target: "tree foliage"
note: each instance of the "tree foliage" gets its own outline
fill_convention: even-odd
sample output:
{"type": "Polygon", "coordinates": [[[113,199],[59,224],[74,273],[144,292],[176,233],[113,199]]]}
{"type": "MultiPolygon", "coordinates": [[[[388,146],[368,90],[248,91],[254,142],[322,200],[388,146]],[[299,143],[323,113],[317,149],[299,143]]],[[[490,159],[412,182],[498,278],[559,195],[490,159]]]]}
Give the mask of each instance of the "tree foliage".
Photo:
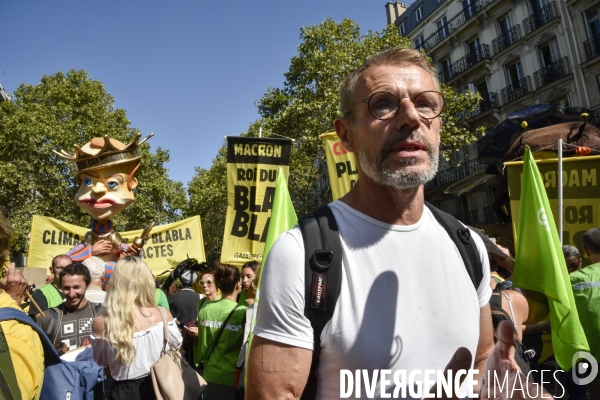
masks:
{"type": "MultiPolygon", "coordinates": [[[[412,45],[410,40],[401,36],[394,25],[390,25],[380,32],[369,31],[362,36],[359,26],[348,18],[336,24],[330,18],[316,25],[301,28],[301,43],[298,48],[298,54],[293,57],[288,71],[284,73],[285,81],[282,88],[270,88],[256,104],[261,118],[250,125],[246,135],[258,137],[258,127],[262,126],[264,136],[279,135],[295,139],[290,168],[289,189],[297,214],[302,215],[329,201],[331,196],[322,141],[319,135],[333,130],[333,122],[339,115],[339,88],[348,74],[359,66],[369,57],[386,48],[401,46],[407,47],[412,45]]],[[[226,167],[222,149],[209,170],[198,169],[189,187],[190,204],[189,213],[201,213],[205,234],[205,243],[215,243],[221,240],[225,220],[226,188],[226,167]],[[217,221],[220,228],[210,232],[206,230],[207,220],[203,213],[208,213],[213,221],[217,221]],[[208,206],[211,196],[222,200],[221,207],[216,205],[208,206]],[[211,195],[201,193],[202,184],[210,187],[211,195]],[[206,237],[215,234],[219,239],[206,237]]],[[[441,135],[443,156],[449,158],[453,150],[474,140],[481,131],[470,132],[458,122],[456,115],[476,108],[478,101],[478,96],[472,93],[456,95],[451,87],[443,86],[443,92],[448,101],[448,106],[443,115],[444,127],[441,135]]],[[[218,249],[212,244],[206,248],[218,249]]]]}
{"type": "MultiPolygon", "coordinates": [[[[131,127],[124,110],[114,107],[114,98],[106,92],[101,81],[90,79],[86,71],[73,69],[65,73],[61,72],[48,76],[44,75],[37,85],[21,84],[14,94],[13,101],[0,103],[0,185],[0,206],[9,219],[15,231],[13,251],[26,251],[32,216],[36,214],[53,217],[81,226],[88,226],[91,218],[75,204],[74,197],[78,187],[72,164],[54,155],[51,150],[63,149],[72,153],[74,144],[82,145],[92,138],[106,135],[128,144],[138,130],[131,127]]],[[[142,156],[142,166],[137,174],[139,184],[136,190],[136,201],[113,221],[119,230],[139,229],[152,220],[158,223],[171,222],[178,218],[186,203],[185,191],[182,184],[168,179],[165,163],[169,160],[169,152],[158,147],[154,155],[149,152],[149,145],[145,144],[140,149],[142,156]]]]}
{"type": "Polygon", "coordinates": [[[226,148],[224,145],[219,151],[210,169],[204,169],[196,166],[196,172],[188,186],[189,201],[186,216],[200,215],[204,245],[207,260],[211,266],[215,261],[219,261],[220,257],[223,235],[225,227],[225,221],[227,209],[227,169],[226,148]]]}

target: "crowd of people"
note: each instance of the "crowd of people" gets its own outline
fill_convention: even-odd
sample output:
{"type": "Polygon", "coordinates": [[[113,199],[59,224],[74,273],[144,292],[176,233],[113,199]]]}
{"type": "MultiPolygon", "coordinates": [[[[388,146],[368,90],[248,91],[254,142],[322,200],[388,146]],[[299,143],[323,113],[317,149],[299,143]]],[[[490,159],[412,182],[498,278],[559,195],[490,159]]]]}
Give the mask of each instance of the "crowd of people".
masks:
{"type": "MultiPolygon", "coordinates": [[[[541,295],[511,288],[509,277],[514,263],[507,249],[497,246],[491,250],[477,233],[460,224],[465,249],[446,227],[459,222],[425,205],[424,185],[436,175],[439,156],[441,116],[445,103],[435,69],[419,51],[395,47],[378,53],[349,75],[341,89],[341,117],[335,120],[335,129],[345,149],[356,154],[359,179],[347,195],[329,205],[328,212],[314,211],[321,229],[328,227],[340,243],[305,255],[311,241],[298,226],[281,235],[266,257],[256,326],[252,327],[260,265],[251,261],[240,267],[217,263],[209,269],[184,271],[172,288],[158,289],[151,271],[130,245],[102,245],[102,240],[77,247],[52,259],[50,281],[29,295],[28,283],[12,264],[7,267],[0,294],[0,312],[4,307],[20,310],[24,299],[30,299],[28,313],[51,340],[59,355],[90,350],[92,360],[104,370],[103,396],[110,399],[152,399],[156,397],[150,372],[164,349],[176,348],[208,383],[202,395],[205,400],[296,398],[339,399],[341,371],[412,370],[479,370],[477,392],[483,399],[496,398],[498,389],[502,398],[548,398],[546,392],[514,391],[515,385],[532,385],[520,379],[539,362],[541,333],[549,331],[547,300],[541,295]],[[507,376],[508,387],[498,388],[495,382],[485,384],[485,374],[491,371],[507,376]],[[107,268],[105,261],[95,256],[108,250],[117,263],[107,268]],[[320,265],[323,254],[328,261],[320,265]]],[[[20,399],[39,398],[44,371],[44,355],[39,335],[25,324],[0,318],[0,359],[4,384],[0,391],[18,391],[20,399]]],[[[600,287],[600,228],[583,234],[583,249],[592,265],[582,268],[578,249],[564,248],[578,311],[593,356],[600,359],[600,327],[596,295],[600,287]]],[[[6,259],[12,229],[0,212],[0,260],[6,259]]],[[[387,397],[394,382],[382,380],[368,396],[387,397]]],[[[586,399],[585,388],[572,381],[568,391],[572,399],[586,399]]],[[[586,387],[591,399],[600,398],[597,379],[586,387]]],[[[356,397],[367,397],[367,391],[357,390],[356,397]]]]}

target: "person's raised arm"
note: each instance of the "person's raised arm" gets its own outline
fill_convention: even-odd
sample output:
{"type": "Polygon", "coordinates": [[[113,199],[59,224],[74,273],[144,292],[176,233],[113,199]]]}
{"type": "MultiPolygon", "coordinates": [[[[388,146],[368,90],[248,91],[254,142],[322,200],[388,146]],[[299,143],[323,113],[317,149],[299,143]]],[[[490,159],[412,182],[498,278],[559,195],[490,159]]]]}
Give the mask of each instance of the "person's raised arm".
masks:
{"type": "Polygon", "coordinates": [[[302,394],[307,381],[312,360],[312,350],[292,346],[265,339],[258,336],[253,337],[247,369],[246,390],[246,398],[255,400],[280,399],[299,399],[302,394]]]}

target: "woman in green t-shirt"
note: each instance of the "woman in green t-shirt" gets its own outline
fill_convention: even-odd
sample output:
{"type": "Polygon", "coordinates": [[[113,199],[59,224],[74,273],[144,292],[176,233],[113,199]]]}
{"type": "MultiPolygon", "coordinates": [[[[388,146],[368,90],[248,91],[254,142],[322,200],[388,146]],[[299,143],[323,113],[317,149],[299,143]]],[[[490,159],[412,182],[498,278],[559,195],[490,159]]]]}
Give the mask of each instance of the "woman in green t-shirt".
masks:
{"type": "Polygon", "coordinates": [[[204,391],[204,400],[221,399],[234,399],[235,393],[236,366],[243,339],[243,320],[246,308],[245,306],[238,306],[236,299],[241,289],[241,278],[240,271],[235,266],[224,264],[217,264],[214,277],[217,288],[222,292],[221,299],[206,304],[201,308],[198,318],[198,336],[194,348],[194,360],[200,360],[199,364],[204,364],[203,378],[208,382],[208,386],[204,391]]]}

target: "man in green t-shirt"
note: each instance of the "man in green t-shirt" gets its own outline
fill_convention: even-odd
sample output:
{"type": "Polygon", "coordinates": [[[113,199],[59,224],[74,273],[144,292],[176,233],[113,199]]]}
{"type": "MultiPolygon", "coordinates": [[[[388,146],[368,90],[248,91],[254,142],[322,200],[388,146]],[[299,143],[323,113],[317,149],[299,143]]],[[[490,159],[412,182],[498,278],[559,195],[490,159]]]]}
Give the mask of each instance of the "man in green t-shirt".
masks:
{"type": "MultiPolygon", "coordinates": [[[[71,257],[61,254],[53,258],[50,268],[50,272],[54,275],[53,281],[42,286],[33,292],[33,299],[39,307],[42,312],[58,306],[63,303],[64,297],[60,288],[60,280],[59,275],[63,268],[72,263],[71,257]]],[[[29,309],[29,315],[33,317],[38,315],[39,311],[33,304],[29,309]]]]}
{"type": "MultiPolygon", "coordinates": [[[[593,228],[584,233],[582,238],[584,251],[592,264],[574,272],[569,275],[580,321],[590,347],[590,353],[598,360],[600,360],[600,251],[600,228],[593,228]]],[[[596,377],[587,387],[591,399],[600,399],[600,377],[596,377]]]]}

